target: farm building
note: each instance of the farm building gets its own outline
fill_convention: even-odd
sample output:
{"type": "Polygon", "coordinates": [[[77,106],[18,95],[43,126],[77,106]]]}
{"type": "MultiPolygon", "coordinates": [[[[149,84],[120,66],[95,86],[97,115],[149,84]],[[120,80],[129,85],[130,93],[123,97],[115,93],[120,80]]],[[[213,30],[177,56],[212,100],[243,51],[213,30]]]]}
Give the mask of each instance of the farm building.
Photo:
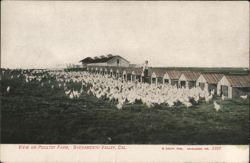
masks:
{"type": "Polygon", "coordinates": [[[110,76],[114,76],[114,72],[113,68],[108,68],[108,73],[110,76]]]}
{"type": "Polygon", "coordinates": [[[122,73],[122,78],[123,80],[127,81],[127,70],[125,68],[122,73]]]}
{"type": "Polygon", "coordinates": [[[171,70],[169,71],[168,71],[165,73],[163,79],[165,84],[166,83],[171,83],[169,84],[174,85],[178,86],[179,81],[178,83],[180,77],[182,73],[181,71],[171,70]]]}
{"type": "MultiPolygon", "coordinates": [[[[249,75],[226,75],[219,73],[202,73],[195,71],[169,70],[166,68],[149,68],[149,77],[152,84],[158,84],[158,83],[175,85],[178,87],[182,87],[191,88],[197,86],[201,88],[209,91],[214,90],[216,94],[220,96],[223,95],[228,98],[233,98],[248,94],[250,96],[249,79],[249,75]]],[[[87,66],[87,71],[92,73],[96,73],[104,75],[108,75],[117,78],[121,78],[126,81],[137,81],[141,82],[144,75],[142,68],[133,67],[99,66],[87,66]]]]}
{"type": "Polygon", "coordinates": [[[130,64],[131,63],[122,57],[118,55],[114,55],[114,56],[110,54],[111,55],[96,57],[92,58],[90,57],[84,58],[84,59],[80,61],[82,63],[83,67],[94,66],[105,66],[122,67],[129,67],[130,64]]]}
{"type": "Polygon", "coordinates": [[[150,76],[151,81],[149,82],[152,84],[158,84],[158,76],[157,76],[155,71],[151,71],[150,76]]]}
{"type": "Polygon", "coordinates": [[[196,82],[196,86],[199,86],[203,91],[204,89],[210,92],[212,90],[214,90],[216,94],[217,92],[217,86],[218,82],[222,79],[223,75],[224,74],[212,73],[209,73],[205,74],[201,74],[197,80],[196,82]]]}
{"type": "Polygon", "coordinates": [[[99,67],[95,67],[95,73],[97,74],[99,71],[99,67]]]}
{"type": "Polygon", "coordinates": [[[171,84],[171,79],[168,72],[166,72],[163,77],[162,82],[164,84],[171,84]]]}
{"type": "Polygon", "coordinates": [[[123,78],[126,80],[131,80],[132,70],[134,69],[130,68],[127,68],[123,70],[123,78]]]}
{"type": "Polygon", "coordinates": [[[169,84],[178,86],[180,76],[181,76],[183,72],[181,71],[173,70],[169,70],[162,68],[153,68],[149,71],[149,75],[151,79],[151,83],[154,83],[169,84]]]}
{"type": "Polygon", "coordinates": [[[178,86],[178,81],[182,73],[181,71],[171,70],[169,70],[161,68],[152,68],[154,69],[150,70],[149,75],[151,79],[151,83],[156,83],[169,84],[178,86]]]}
{"type": "MultiPolygon", "coordinates": [[[[104,75],[105,73],[105,67],[95,67],[96,73],[104,75]]],[[[88,67],[87,66],[87,68],[88,68],[88,67]]]]}
{"type": "Polygon", "coordinates": [[[100,67],[99,72],[100,74],[104,75],[104,68],[102,67],[100,67]]]}
{"type": "Polygon", "coordinates": [[[196,86],[196,82],[200,75],[200,72],[184,71],[183,71],[179,79],[178,84],[181,87],[191,88],[196,86]]]}
{"type": "Polygon", "coordinates": [[[94,67],[90,67],[90,72],[94,73],[94,67]]]}
{"type": "Polygon", "coordinates": [[[121,71],[120,73],[121,70],[117,68],[116,70],[115,68],[115,77],[118,79],[121,75],[121,71]]]}
{"type": "Polygon", "coordinates": [[[152,68],[149,70],[149,74],[151,83],[157,84],[159,83],[163,83],[163,77],[166,71],[166,69],[158,68],[152,68]]]}
{"type": "Polygon", "coordinates": [[[121,77],[122,77],[123,73],[123,69],[125,68],[122,67],[114,67],[115,75],[117,79],[121,77]]]}
{"type": "Polygon", "coordinates": [[[80,61],[82,63],[82,65],[84,68],[87,67],[87,64],[93,62],[95,60],[90,57],[87,57],[80,61]]]}
{"type": "Polygon", "coordinates": [[[231,99],[232,98],[236,98],[242,95],[244,95],[249,94],[250,90],[250,86],[249,75],[240,76],[232,75],[226,75],[222,77],[222,79],[218,82],[217,89],[217,95],[221,96],[222,94],[227,98],[231,99]]]}
{"type": "Polygon", "coordinates": [[[123,73],[123,78],[125,78],[127,80],[134,81],[136,80],[141,81],[141,79],[142,69],[140,68],[134,68],[128,67],[130,68],[124,68],[123,73]]]}

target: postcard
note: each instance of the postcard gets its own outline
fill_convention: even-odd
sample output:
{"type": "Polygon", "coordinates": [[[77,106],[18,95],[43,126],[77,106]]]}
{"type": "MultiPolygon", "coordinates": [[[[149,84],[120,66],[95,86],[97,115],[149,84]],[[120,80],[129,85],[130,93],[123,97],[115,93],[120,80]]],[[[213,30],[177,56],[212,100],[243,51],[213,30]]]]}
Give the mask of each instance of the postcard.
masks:
{"type": "Polygon", "coordinates": [[[61,1],[1,1],[1,8],[1,109],[1,138],[0,161],[4,163],[27,163],[58,162],[62,163],[91,162],[139,163],[186,162],[228,162],[245,163],[249,162],[249,106],[250,92],[249,69],[249,3],[241,1],[224,2],[220,1],[61,1]]]}

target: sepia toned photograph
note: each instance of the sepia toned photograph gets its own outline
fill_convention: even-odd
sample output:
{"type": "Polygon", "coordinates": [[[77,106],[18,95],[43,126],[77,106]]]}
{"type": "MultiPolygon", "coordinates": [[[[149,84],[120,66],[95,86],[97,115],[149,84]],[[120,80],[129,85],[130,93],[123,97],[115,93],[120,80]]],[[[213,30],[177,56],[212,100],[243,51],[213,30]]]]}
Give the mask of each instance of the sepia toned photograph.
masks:
{"type": "Polygon", "coordinates": [[[137,145],[249,145],[249,101],[250,91],[249,68],[249,4],[245,2],[149,2],[122,2],[112,1],[108,2],[66,1],[2,1],[1,6],[1,111],[1,144],[98,144],[103,145],[114,144],[137,145]]]}

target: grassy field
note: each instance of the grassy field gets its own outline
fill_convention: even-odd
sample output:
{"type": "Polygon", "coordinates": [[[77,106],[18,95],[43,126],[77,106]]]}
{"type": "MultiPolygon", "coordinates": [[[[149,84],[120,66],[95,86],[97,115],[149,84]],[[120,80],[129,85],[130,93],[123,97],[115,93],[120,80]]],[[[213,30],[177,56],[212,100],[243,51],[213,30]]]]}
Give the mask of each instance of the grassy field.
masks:
{"type": "Polygon", "coordinates": [[[38,81],[33,81],[26,83],[23,77],[15,77],[21,73],[17,70],[10,73],[6,72],[1,81],[1,143],[34,143],[83,144],[248,144],[249,130],[249,100],[236,99],[228,101],[221,101],[220,104],[222,108],[220,111],[216,112],[212,103],[207,104],[203,102],[197,105],[187,109],[181,105],[171,108],[164,106],[156,106],[149,109],[142,104],[126,105],[123,110],[118,110],[113,103],[107,101],[99,100],[93,96],[84,92],[79,99],[69,99],[64,93],[63,89],[58,87],[51,89],[51,84],[57,85],[55,80],[51,78],[51,83],[44,81],[45,84],[43,88],[38,81]],[[8,85],[11,88],[9,93],[5,92],[8,85]],[[15,74],[13,78],[10,77],[15,74]]]}

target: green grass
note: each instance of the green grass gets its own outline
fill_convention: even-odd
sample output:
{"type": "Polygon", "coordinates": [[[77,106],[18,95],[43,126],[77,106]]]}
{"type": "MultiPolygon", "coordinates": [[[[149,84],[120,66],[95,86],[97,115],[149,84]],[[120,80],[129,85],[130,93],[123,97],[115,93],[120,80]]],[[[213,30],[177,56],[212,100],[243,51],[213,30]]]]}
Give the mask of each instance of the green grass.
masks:
{"type": "Polygon", "coordinates": [[[97,99],[93,96],[83,93],[80,98],[71,100],[66,96],[61,88],[56,87],[52,91],[50,84],[56,84],[53,78],[49,79],[53,82],[49,84],[46,78],[44,89],[37,80],[30,83],[25,83],[23,78],[16,78],[10,79],[10,74],[19,74],[19,70],[5,74],[1,81],[1,143],[34,143],[83,144],[248,144],[249,128],[249,100],[236,99],[229,101],[222,101],[216,99],[221,105],[222,109],[216,113],[212,103],[207,104],[203,102],[197,105],[187,109],[181,105],[170,109],[166,106],[156,106],[150,109],[146,108],[143,104],[125,105],[124,110],[116,110],[114,102],[110,102],[97,99]],[[11,87],[10,93],[5,92],[7,85],[11,87]]]}

